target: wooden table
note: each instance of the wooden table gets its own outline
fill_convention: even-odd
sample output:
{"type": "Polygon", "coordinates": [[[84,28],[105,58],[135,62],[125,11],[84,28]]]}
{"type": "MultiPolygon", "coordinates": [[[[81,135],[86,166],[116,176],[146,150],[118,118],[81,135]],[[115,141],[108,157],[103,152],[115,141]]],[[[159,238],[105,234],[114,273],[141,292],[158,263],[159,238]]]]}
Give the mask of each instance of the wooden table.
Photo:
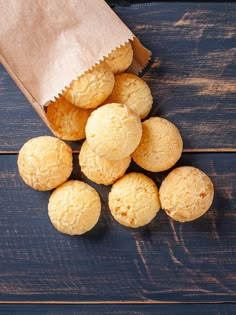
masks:
{"type": "MultiPolygon", "coordinates": [[[[153,53],[152,61],[143,77],[151,88],[155,100],[151,116],[159,115],[173,121],[179,128],[184,140],[184,153],[177,165],[193,165],[208,173],[215,185],[215,196],[213,205],[207,214],[193,222],[182,224],[172,221],[162,211],[150,225],[141,229],[128,229],[113,221],[107,207],[107,197],[110,187],[100,187],[94,184],[100,193],[103,205],[101,220],[93,231],[81,237],[71,237],[60,234],[50,224],[47,213],[49,192],[37,192],[26,186],[19,177],[16,164],[18,151],[25,141],[32,137],[51,134],[3,68],[0,68],[0,228],[0,314],[11,314],[17,311],[21,314],[77,314],[185,314],[236,314],[236,194],[235,188],[236,180],[236,66],[235,62],[236,42],[236,5],[232,3],[134,3],[130,5],[123,0],[112,8],[153,53]]],[[[75,168],[71,177],[88,181],[80,172],[77,162],[77,156],[81,143],[73,143],[75,168]]],[[[159,174],[146,172],[159,185],[167,172],[159,174]]],[[[142,171],[132,164],[129,170],[142,171]]]]}

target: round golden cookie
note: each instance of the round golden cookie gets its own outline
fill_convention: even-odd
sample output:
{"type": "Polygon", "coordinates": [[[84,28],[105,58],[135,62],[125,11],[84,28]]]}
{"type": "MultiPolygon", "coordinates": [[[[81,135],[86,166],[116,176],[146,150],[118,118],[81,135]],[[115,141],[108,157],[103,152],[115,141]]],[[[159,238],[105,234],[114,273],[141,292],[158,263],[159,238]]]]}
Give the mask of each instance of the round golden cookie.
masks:
{"type": "Polygon", "coordinates": [[[203,172],[197,168],[188,166],[185,166],[174,169],[172,172],[171,171],[162,183],[160,189],[160,194],[161,206],[170,217],[177,221],[182,222],[191,221],[198,218],[204,214],[210,207],[212,203],[214,195],[214,188],[212,182],[208,176],[203,172]]]}
{"type": "Polygon", "coordinates": [[[50,190],[58,186],[67,180],[70,175],[72,171],[72,151],[70,147],[65,143],[61,140],[53,137],[47,136],[43,136],[34,138],[26,142],[22,147],[19,152],[18,160],[17,162],[20,175],[26,184],[37,190],[43,191],[50,190]]]}
{"type": "Polygon", "coordinates": [[[155,217],[158,212],[160,208],[160,204],[158,190],[156,184],[148,177],[140,173],[129,173],[120,179],[113,185],[110,193],[109,194],[109,206],[112,215],[116,221],[125,226],[135,228],[148,224],[155,217]]]}
{"type": "Polygon", "coordinates": [[[178,130],[174,124],[167,120],[159,117],[152,117],[142,123],[143,131],[142,138],[139,145],[132,155],[133,160],[140,166],[145,169],[149,171],[156,172],[160,172],[166,170],[170,168],[177,162],[181,155],[183,147],[183,142],[180,134],[178,130]]]}
{"type": "Polygon", "coordinates": [[[101,211],[101,205],[100,198],[96,190],[87,184],[80,181],[72,180],[63,184],[54,190],[49,200],[48,208],[48,212],[51,222],[56,229],[61,232],[66,234],[73,235],[80,235],[90,230],[95,226],[98,221],[101,211]]]}
{"type": "Polygon", "coordinates": [[[139,117],[135,114],[125,105],[114,103],[107,104],[93,111],[89,118],[85,129],[86,131],[86,138],[91,149],[99,156],[109,160],[120,160],[130,155],[137,147],[140,141],[142,133],[142,125],[139,117]]]}
{"type": "Polygon", "coordinates": [[[151,109],[153,102],[153,100],[150,89],[144,80],[135,75],[128,73],[123,73],[115,76],[115,84],[112,92],[106,101],[110,103],[114,102],[124,104],[137,114],[141,119],[147,116],[151,109]]]}
{"type": "Polygon", "coordinates": [[[67,100],[73,104],[82,108],[95,108],[104,102],[106,98],[110,95],[114,86],[114,75],[105,63],[102,63],[95,66],[90,70],[86,72],[71,83],[69,88],[62,94],[67,100]]]}
{"type": "Polygon", "coordinates": [[[133,51],[132,46],[130,42],[129,42],[112,51],[108,56],[104,58],[104,61],[108,66],[113,73],[116,74],[124,72],[130,65],[132,63],[133,57],[133,51]]]}
{"type": "Polygon", "coordinates": [[[46,115],[50,125],[53,130],[55,135],[60,138],[64,140],[72,141],[79,140],[85,138],[85,126],[90,115],[93,109],[82,109],[74,105],[68,101],[61,95],[55,102],[51,102],[47,108],[46,115]]]}
{"type": "Polygon", "coordinates": [[[111,161],[98,156],[91,150],[87,142],[88,141],[84,141],[80,151],[79,158],[79,162],[82,172],[91,180],[99,184],[109,185],[114,183],[117,179],[123,176],[129,166],[132,157],[128,156],[121,160],[111,161]]]}

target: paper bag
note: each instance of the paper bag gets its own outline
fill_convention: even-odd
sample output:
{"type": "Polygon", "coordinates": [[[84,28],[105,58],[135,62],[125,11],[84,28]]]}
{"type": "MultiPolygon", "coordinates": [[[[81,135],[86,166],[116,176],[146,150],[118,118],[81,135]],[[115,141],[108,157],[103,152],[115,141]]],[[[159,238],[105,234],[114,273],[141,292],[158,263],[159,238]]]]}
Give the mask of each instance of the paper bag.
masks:
{"type": "Polygon", "coordinates": [[[50,129],[45,113],[44,107],[60,93],[73,80],[98,63],[114,49],[131,39],[134,52],[134,59],[128,71],[137,74],[144,67],[150,58],[150,51],[146,49],[129,29],[103,0],[0,0],[0,10],[1,14],[0,25],[0,61],[26,97],[50,129]]]}

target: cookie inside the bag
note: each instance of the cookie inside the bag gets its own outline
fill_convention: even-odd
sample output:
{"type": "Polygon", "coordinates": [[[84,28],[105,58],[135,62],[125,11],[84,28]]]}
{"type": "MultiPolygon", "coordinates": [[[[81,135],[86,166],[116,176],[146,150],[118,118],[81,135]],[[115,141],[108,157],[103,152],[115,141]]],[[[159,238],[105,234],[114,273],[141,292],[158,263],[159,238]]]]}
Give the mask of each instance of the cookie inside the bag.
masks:
{"type": "Polygon", "coordinates": [[[104,61],[108,66],[110,69],[114,74],[118,74],[123,72],[129,67],[132,62],[133,58],[133,51],[132,46],[130,42],[127,42],[127,43],[118,48],[117,48],[110,53],[104,60],[104,61]]]}
{"type": "Polygon", "coordinates": [[[107,65],[103,62],[95,66],[90,70],[89,70],[75,80],[72,81],[69,87],[62,95],[70,102],[78,107],[87,109],[90,108],[95,108],[102,104],[110,94],[114,86],[114,75],[107,65]]]}
{"type": "Polygon", "coordinates": [[[90,115],[93,109],[83,109],[76,106],[71,103],[62,96],[60,96],[55,102],[51,102],[47,108],[46,113],[47,118],[52,129],[55,135],[60,138],[64,140],[71,141],[80,140],[85,138],[85,126],[90,115]]]}

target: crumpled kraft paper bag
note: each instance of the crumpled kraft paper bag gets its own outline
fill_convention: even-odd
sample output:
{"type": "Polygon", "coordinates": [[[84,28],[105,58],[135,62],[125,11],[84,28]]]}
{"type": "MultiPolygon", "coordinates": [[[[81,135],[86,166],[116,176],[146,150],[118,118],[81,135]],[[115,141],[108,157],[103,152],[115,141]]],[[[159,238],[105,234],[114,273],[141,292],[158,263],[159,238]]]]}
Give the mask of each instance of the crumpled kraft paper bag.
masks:
{"type": "Polygon", "coordinates": [[[104,0],[0,0],[0,61],[26,97],[50,129],[45,113],[44,107],[60,93],[73,80],[98,63],[113,50],[129,40],[133,40],[134,59],[128,71],[137,74],[147,64],[151,54],[112,10],[104,0]]]}

